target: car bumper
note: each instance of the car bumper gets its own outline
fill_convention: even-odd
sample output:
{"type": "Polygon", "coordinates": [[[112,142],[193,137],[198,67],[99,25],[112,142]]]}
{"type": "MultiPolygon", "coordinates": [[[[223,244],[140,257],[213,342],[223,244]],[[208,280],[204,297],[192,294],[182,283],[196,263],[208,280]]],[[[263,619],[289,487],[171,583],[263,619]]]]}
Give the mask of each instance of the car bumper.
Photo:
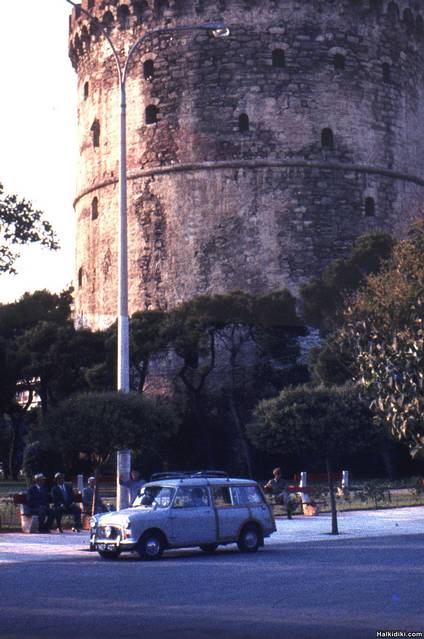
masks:
{"type": "Polygon", "coordinates": [[[131,538],[127,539],[116,538],[116,539],[101,538],[97,538],[93,534],[90,538],[90,549],[95,550],[113,550],[118,549],[121,551],[129,551],[134,550],[137,544],[136,540],[131,538]]]}

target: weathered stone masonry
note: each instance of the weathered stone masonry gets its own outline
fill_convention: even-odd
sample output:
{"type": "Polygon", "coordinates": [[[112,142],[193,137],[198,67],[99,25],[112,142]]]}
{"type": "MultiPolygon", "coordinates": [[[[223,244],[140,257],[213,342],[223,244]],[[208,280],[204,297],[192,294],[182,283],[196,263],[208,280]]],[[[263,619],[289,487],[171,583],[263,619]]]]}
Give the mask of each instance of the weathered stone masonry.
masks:
{"type": "MultiPolygon", "coordinates": [[[[143,308],[172,306],[197,294],[242,289],[257,292],[289,287],[292,291],[336,256],[345,254],[355,237],[371,229],[386,229],[400,233],[422,205],[424,194],[424,25],[424,0],[391,2],[372,0],[83,0],[83,6],[104,23],[122,53],[139,35],[159,28],[221,20],[231,29],[231,37],[222,40],[210,39],[206,33],[152,36],[135,57],[128,80],[129,256],[130,312],[143,308]]],[[[77,220],[77,244],[76,313],[78,322],[97,328],[111,323],[116,317],[118,200],[119,104],[116,71],[109,46],[80,11],[74,9],[70,23],[70,56],[78,75],[79,172],[75,205],[77,220]]]]}

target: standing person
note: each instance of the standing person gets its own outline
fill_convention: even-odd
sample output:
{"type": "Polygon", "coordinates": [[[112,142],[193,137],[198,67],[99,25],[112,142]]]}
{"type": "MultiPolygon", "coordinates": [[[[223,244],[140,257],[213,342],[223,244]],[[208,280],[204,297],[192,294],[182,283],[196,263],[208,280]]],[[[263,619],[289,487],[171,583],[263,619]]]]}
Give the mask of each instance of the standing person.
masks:
{"type": "Polygon", "coordinates": [[[273,473],[273,478],[266,484],[264,488],[270,490],[271,494],[272,494],[276,497],[277,503],[282,503],[286,506],[287,514],[287,518],[290,519],[292,518],[292,505],[287,488],[288,486],[287,481],[282,477],[282,473],[281,468],[276,468],[272,471],[273,473]]]}
{"type": "Polygon", "coordinates": [[[97,497],[94,512],[93,511],[93,503],[96,487],[96,481],[95,477],[89,477],[87,481],[88,486],[84,488],[82,492],[82,497],[83,513],[89,515],[100,513],[109,511],[107,507],[104,503],[99,494],[97,497]]]}
{"type": "Polygon", "coordinates": [[[27,493],[27,500],[29,509],[31,515],[38,516],[39,522],[39,533],[50,533],[50,529],[54,518],[54,514],[49,505],[49,495],[45,485],[45,478],[42,473],[34,474],[34,482],[28,490],[27,493]]]}
{"type": "Polygon", "coordinates": [[[146,481],[142,479],[138,470],[132,469],[130,475],[130,479],[124,481],[121,475],[119,482],[121,486],[125,486],[128,490],[129,500],[130,506],[137,496],[140,489],[146,482],[146,481]]]}
{"type": "Polygon", "coordinates": [[[82,526],[81,521],[81,509],[75,504],[73,491],[71,485],[65,483],[65,475],[59,472],[55,474],[55,480],[56,484],[52,489],[51,493],[57,524],[58,531],[63,532],[61,525],[61,521],[63,514],[72,514],[74,518],[74,527],[71,529],[75,532],[80,532],[82,526]]]}

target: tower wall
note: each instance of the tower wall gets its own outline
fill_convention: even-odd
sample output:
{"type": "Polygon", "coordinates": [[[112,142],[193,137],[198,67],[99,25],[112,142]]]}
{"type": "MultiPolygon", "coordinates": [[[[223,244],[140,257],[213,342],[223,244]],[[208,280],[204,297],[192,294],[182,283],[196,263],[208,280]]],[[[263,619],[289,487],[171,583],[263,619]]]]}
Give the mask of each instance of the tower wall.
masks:
{"type": "MultiPolygon", "coordinates": [[[[129,293],[130,312],[144,308],[173,306],[198,294],[241,289],[260,292],[289,287],[293,292],[331,260],[346,253],[357,236],[375,228],[400,233],[422,206],[424,195],[424,165],[423,0],[394,3],[365,0],[183,0],[128,2],[84,1],[83,5],[103,21],[121,54],[142,34],[161,28],[221,20],[231,29],[231,36],[218,41],[201,32],[151,36],[132,60],[127,86],[128,113],[129,293]],[[151,104],[157,107],[157,123],[145,124],[145,108],[151,104]],[[249,117],[249,131],[239,130],[239,115],[249,117]],[[145,61],[153,61],[153,78],[144,78],[145,61]]],[[[109,45],[81,12],[73,11],[70,23],[70,56],[78,75],[79,172],[75,205],[77,220],[77,257],[76,313],[78,322],[101,328],[116,319],[117,271],[119,104],[117,76],[109,45]],[[100,126],[98,146],[93,145],[93,123],[100,126]]]]}

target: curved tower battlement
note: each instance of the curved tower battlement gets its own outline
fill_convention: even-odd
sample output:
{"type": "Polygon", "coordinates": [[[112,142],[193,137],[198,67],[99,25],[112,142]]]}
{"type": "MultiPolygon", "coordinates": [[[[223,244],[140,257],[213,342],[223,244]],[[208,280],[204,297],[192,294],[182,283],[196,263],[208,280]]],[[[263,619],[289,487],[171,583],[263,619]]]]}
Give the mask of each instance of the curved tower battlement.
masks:
{"type": "MultiPolygon", "coordinates": [[[[138,36],[160,28],[222,20],[231,30],[231,37],[216,41],[200,31],[173,35],[152,34],[133,59],[127,83],[128,117],[128,146],[129,304],[131,313],[140,308],[169,307],[198,294],[242,289],[259,292],[289,287],[293,292],[334,258],[346,254],[356,236],[375,228],[399,232],[421,207],[424,197],[424,0],[390,2],[373,0],[85,0],[81,4],[101,21],[123,56],[138,36]]],[[[75,207],[77,218],[77,244],[76,321],[97,328],[114,322],[117,310],[117,269],[119,109],[117,74],[109,44],[80,9],[73,11],[70,21],[70,56],[78,76],[79,171],[75,207]]]]}

